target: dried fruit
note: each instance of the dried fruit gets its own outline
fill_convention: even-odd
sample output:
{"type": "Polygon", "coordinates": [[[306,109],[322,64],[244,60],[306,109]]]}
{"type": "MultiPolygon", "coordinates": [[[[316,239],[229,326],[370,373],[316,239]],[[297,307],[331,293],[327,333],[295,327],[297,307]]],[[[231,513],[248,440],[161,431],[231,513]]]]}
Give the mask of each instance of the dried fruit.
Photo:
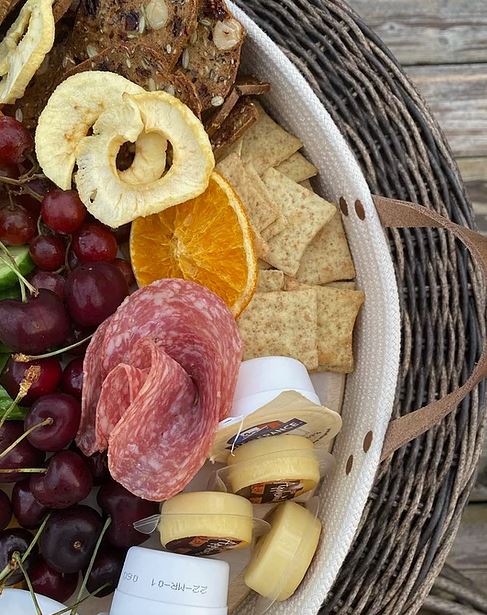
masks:
{"type": "MultiPolygon", "coordinates": [[[[111,107],[101,115],[93,127],[93,135],[83,138],[79,145],[76,158],[78,166],[76,182],[80,197],[90,213],[103,223],[115,228],[142,216],[146,216],[200,195],[207,188],[210,175],[214,167],[214,159],[208,137],[202,124],[187,107],[174,97],[163,91],[157,91],[134,95],[125,94],[123,103],[111,107]],[[173,151],[172,165],[162,177],[152,181],[146,177],[143,184],[128,183],[116,167],[116,155],[121,145],[126,142],[135,142],[144,131],[148,133],[154,133],[171,143],[173,151]]],[[[156,154],[148,162],[149,167],[160,164],[156,154]]],[[[158,156],[166,156],[164,150],[158,156]]]]}
{"type": "Polygon", "coordinates": [[[0,104],[10,104],[22,97],[28,84],[43,62],[46,55],[52,48],[54,41],[55,27],[51,4],[51,0],[27,0],[15,21],[10,28],[0,44],[0,104]]]}

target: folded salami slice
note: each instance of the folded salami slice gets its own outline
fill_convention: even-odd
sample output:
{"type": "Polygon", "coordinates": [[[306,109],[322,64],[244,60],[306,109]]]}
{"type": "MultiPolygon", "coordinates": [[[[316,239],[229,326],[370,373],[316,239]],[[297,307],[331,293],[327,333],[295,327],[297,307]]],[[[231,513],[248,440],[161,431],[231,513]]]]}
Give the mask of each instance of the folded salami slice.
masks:
{"type": "Polygon", "coordinates": [[[150,500],[160,501],[181,491],[201,467],[208,455],[218,421],[227,416],[231,405],[242,354],[242,344],[233,316],[219,297],[200,285],[180,279],[164,279],[142,288],[126,299],[113,316],[96,331],[86,355],[81,427],[77,437],[77,444],[87,455],[108,446],[109,467],[113,477],[133,493],[150,500]],[[140,369],[148,373],[140,387],[143,378],[140,369]],[[133,380],[132,387],[124,383],[126,379],[133,380]]]}

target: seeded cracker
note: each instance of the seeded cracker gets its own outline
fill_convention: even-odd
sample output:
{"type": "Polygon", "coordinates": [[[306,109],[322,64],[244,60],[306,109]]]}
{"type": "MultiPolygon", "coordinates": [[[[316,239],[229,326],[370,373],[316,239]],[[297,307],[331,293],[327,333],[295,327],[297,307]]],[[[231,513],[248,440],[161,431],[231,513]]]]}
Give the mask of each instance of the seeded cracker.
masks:
{"type": "Polygon", "coordinates": [[[246,210],[254,230],[259,232],[273,222],[277,216],[277,210],[268,201],[261,199],[259,192],[256,189],[245,167],[237,154],[232,154],[217,164],[217,169],[232,185],[238,194],[246,210]]]}
{"type": "Polygon", "coordinates": [[[242,158],[245,163],[251,161],[257,171],[261,176],[268,168],[277,166],[296,152],[303,146],[300,140],[287,132],[281,127],[259,106],[257,122],[245,133],[243,141],[242,152],[242,158]]]}
{"type": "Polygon", "coordinates": [[[136,41],[149,45],[158,51],[168,71],[174,68],[190,38],[196,29],[199,0],[180,0],[176,2],[168,0],[98,0],[82,0],[73,29],[69,47],[71,52],[77,63],[82,62],[108,48],[136,41]]]}
{"type": "Polygon", "coordinates": [[[354,367],[353,352],[353,333],[355,322],[365,298],[364,292],[359,291],[326,287],[315,287],[318,299],[318,337],[319,371],[330,371],[344,373],[351,373],[354,367]]]}
{"type": "Polygon", "coordinates": [[[240,56],[245,34],[243,26],[231,15],[226,6],[224,0],[202,0],[198,20],[197,28],[182,56],[181,61],[182,68],[186,71],[195,85],[204,110],[215,109],[221,106],[234,86],[240,61],[240,56]]]}
{"type": "Polygon", "coordinates": [[[272,168],[264,172],[263,179],[264,183],[276,202],[281,206],[282,211],[288,222],[288,226],[280,233],[269,240],[269,252],[265,258],[268,263],[290,276],[295,276],[299,268],[301,259],[307,247],[316,235],[333,216],[336,211],[335,207],[317,195],[307,190],[272,168]]]}
{"type": "Polygon", "coordinates": [[[285,281],[283,272],[276,270],[270,269],[272,270],[260,270],[258,274],[257,292],[268,292],[284,290],[284,285],[285,281]]]}
{"type": "Polygon", "coordinates": [[[314,192],[314,189],[309,179],[308,179],[298,183],[301,185],[301,186],[313,192],[314,192]]]}
{"type": "Polygon", "coordinates": [[[165,61],[156,50],[146,45],[137,41],[124,45],[110,48],[78,65],[68,72],[66,76],[89,70],[110,71],[118,74],[126,78],[149,91],[164,90],[175,96],[190,108],[197,117],[201,116],[202,109],[193,84],[182,71],[168,72],[165,61]]]}
{"type": "Polygon", "coordinates": [[[308,179],[317,175],[317,168],[300,153],[296,152],[286,160],[277,166],[276,169],[277,170],[296,182],[300,183],[308,179]]]}
{"type": "Polygon", "coordinates": [[[238,321],[239,330],[244,342],[244,359],[248,359],[265,356],[284,356],[293,357],[304,363],[308,369],[316,369],[318,365],[317,338],[317,297],[315,289],[301,290],[291,293],[282,291],[257,293],[238,321]]]}
{"type": "Polygon", "coordinates": [[[354,279],[355,275],[355,270],[350,252],[341,217],[340,212],[335,209],[335,214],[313,240],[304,253],[296,276],[299,281],[309,284],[322,284],[338,280],[354,279]]]}

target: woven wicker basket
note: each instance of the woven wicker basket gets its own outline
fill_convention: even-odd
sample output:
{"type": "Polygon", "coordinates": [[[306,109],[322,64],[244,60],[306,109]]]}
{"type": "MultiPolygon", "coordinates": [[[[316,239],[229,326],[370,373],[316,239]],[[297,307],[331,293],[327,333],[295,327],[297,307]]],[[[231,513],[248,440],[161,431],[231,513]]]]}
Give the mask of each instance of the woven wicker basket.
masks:
{"type": "MultiPolygon", "coordinates": [[[[419,203],[436,210],[460,224],[475,227],[472,211],[455,162],[438,126],[424,102],[382,42],[342,0],[238,0],[241,7],[259,24],[300,68],[352,147],[373,193],[419,203]]],[[[474,480],[475,468],[480,455],[486,419],[483,407],[485,388],[483,383],[441,424],[398,451],[380,469],[353,546],[320,613],[399,615],[418,611],[442,567],[452,543],[474,480]]],[[[485,335],[485,288],[465,249],[442,230],[389,230],[390,245],[394,255],[402,312],[402,360],[395,405],[395,416],[403,415],[451,391],[464,381],[479,358],[485,335]]]]}

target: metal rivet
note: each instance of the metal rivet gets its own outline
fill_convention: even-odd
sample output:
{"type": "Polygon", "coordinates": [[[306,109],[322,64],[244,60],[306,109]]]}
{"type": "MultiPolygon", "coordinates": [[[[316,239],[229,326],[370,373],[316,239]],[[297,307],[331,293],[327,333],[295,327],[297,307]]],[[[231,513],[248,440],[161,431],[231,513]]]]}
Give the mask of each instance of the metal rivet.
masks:
{"type": "Polygon", "coordinates": [[[369,450],[371,446],[373,439],[373,433],[374,432],[370,431],[365,435],[363,442],[363,449],[366,454],[369,450]]]}
{"type": "Polygon", "coordinates": [[[355,209],[356,213],[359,218],[359,219],[364,220],[365,218],[365,212],[364,207],[361,201],[356,199],[355,204],[355,209]]]}
{"type": "Polygon", "coordinates": [[[353,465],[353,461],[354,461],[353,455],[350,455],[347,461],[345,471],[346,475],[349,475],[351,473],[353,465]]]}
{"type": "Polygon", "coordinates": [[[348,205],[344,197],[340,197],[339,201],[339,205],[343,215],[348,216],[348,205]]]}

